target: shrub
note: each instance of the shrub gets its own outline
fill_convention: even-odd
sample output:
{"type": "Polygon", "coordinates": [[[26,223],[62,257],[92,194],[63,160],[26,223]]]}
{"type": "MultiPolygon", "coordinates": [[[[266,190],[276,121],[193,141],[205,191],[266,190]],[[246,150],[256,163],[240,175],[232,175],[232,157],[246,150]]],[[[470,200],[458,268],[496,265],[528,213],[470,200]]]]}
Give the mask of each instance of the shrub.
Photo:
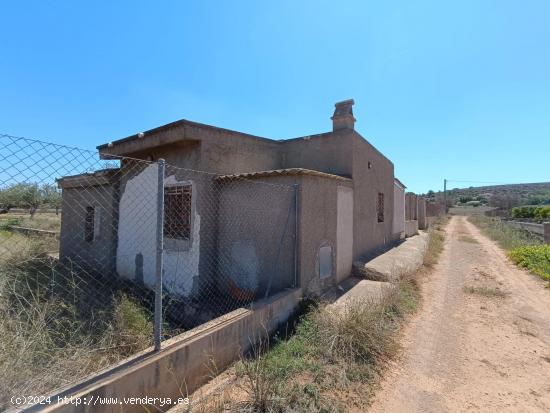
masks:
{"type": "Polygon", "coordinates": [[[525,246],[514,249],[509,252],[510,259],[520,266],[529,269],[530,271],[546,280],[550,281],[550,245],[535,245],[533,246],[525,246]]]}
{"type": "Polygon", "coordinates": [[[130,356],[136,352],[144,349],[152,344],[153,326],[150,315],[139,303],[129,298],[126,294],[122,294],[115,305],[114,312],[114,331],[112,332],[115,344],[118,349],[118,353],[122,356],[130,356]]]}
{"type": "Polygon", "coordinates": [[[522,207],[517,207],[512,209],[512,218],[521,219],[535,219],[541,221],[550,218],[550,206],[524,206],[522,207]]]}
{"type": "Polygon", "coordinates": [[[21,221],[20,219],[16,218],[8,218],[10,219],[1,220],[0,223],[0,230],[9,230],[11,226],[16,226],[20,225],[21,221]]]}

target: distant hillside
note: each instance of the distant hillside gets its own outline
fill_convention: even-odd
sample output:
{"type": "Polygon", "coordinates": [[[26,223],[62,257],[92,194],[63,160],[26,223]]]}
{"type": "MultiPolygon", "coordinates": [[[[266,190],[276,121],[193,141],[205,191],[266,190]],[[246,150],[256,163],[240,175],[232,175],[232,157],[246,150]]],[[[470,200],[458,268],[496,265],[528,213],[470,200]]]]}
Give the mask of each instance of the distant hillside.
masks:
{"type": "MultiPolygon", "coordinates": [[[[461,204],[473,201],[481,201],[481,203],[503,208],[509,208],[520,205],[550,205],[550,182],[545,182],[541,183],[534,183],[486,186],[462,188],[448,188],[448,199],[454,204],[461,204]]],[[[443,199],[443,192],[432,193],[436,199],[443,199]]],[[[431,195],[431,192],[426,195],[431,195]]]]}

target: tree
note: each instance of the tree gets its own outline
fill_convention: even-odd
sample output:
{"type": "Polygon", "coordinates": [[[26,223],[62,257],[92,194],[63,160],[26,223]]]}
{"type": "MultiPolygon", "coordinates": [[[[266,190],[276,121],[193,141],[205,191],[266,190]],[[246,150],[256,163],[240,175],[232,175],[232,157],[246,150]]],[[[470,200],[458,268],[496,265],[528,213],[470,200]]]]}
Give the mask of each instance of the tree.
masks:
{"type": "Polygon", "coordinates": [[[465,204],[469,202],[475,200],[470,196],[462,196],[459,199],[459,201],[461,204],[465,204]]]}
{"type": "Polygon", "coordinates": [[[500,209],[510,209],[516,207],[520,205],[520,197],[516,194],[493,194],[489,201],[489,205],[496,207],[500,209]]]}
{"type": "Polygon", "coordinates": [[[51,184],[44,184],[41,189],[41,195],[43,203],[48,205],[51,207],[55,208],[57,215],[61,204],[61,194],[55,185],[51,184]]]}
{"type": "Polygon", "coordinates": [[[0,205],[7,209],[14,208],[28,208],[32,218],[39,207],[46,204],[58,209],[61,201],[61,196],[54,184],[44,184],[40,186],[36,183],[17,183],[0,190],[0,205]]]}

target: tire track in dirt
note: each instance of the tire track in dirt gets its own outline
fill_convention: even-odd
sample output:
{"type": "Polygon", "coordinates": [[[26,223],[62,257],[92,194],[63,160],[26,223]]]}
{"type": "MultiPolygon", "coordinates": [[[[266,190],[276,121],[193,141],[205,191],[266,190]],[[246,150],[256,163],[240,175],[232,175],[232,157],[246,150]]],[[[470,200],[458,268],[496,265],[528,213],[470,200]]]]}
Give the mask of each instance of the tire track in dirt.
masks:
{"type": "Polygon", "coordinates": [[[504,252],[463,217],[453,217],[447,226],[445,248],[438,263],[423,282],[423,307],[405,328],[402,341],[403,355],[391,366],[369,412],[461,412],[465,411],[550,412],[550,293],[542,281],[509,263],[504,252]]]}

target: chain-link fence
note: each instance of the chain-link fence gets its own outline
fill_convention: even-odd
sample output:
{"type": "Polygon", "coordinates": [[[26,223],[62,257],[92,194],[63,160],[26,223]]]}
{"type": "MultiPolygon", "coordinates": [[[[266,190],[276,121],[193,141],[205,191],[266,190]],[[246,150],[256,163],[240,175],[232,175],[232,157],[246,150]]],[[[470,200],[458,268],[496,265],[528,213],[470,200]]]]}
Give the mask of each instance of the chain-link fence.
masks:
{"type": "Polygon", "coordinates": [[[160,350],[162,340],[229,312],[296,285],[296,187],[196,171],[156,161],[112,157],[89,151],[0,134],[0,371],[11,373],[0,375],[0,407],[14,394],[44,393],[76,381],[153,345],[160,350]]]}

